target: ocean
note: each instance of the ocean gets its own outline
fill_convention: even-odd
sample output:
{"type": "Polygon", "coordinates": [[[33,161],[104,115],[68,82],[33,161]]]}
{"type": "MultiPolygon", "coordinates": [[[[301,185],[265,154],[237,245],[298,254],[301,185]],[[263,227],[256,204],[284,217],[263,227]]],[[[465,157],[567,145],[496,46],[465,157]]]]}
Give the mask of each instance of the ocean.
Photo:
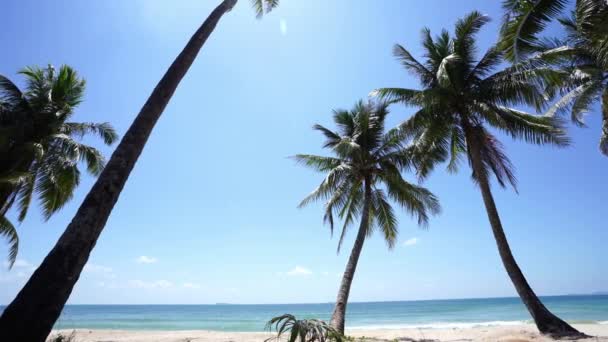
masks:
{"type": "MultiPolygon", "coordinates": [[[[333,307],[332,303],[315,304],[243,305],[222,304],[212,305],[67,305],[55,327],[59,329],[112,329],[135,330],[209,330],[243,332],[263,331],[266,321],[275,316],[290,312],[300,318],[317,318],[328,320],[333,307]]],[[[347,328],[356,329],[369,329],[423,327],[429,328],[486,326],[497,325],[513,325],[531,322],[530,317],[518,298],[488,298],[486,299],[469,299],[349,303],[347,315],[347,328]]],[[[542,297],[543,302],[556,314],[571,323],[608,324],[608,295],[604,296],[564,296],[542,297]]]]}

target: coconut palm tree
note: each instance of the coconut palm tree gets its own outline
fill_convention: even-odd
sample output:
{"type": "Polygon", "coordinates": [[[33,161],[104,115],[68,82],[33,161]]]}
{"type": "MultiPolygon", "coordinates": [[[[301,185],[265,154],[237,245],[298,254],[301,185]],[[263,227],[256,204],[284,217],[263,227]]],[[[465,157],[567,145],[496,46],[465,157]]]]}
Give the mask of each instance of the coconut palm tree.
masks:
{"type": "Polygon", "coordinates": [[[499,140],[488,128],[492,127],[516,139],[539,145],[546,144],[564,146],[569,142],[556,118],[534,116],[512,107],[524,105],[542,106],[544,99],[537,86],[545,84],[553,72],[540,68],[531,69],[530,65],[517,65],[493,73],[503,60],[501,50],[494,48],[487,50],[480,60],[475,60],[475,35],[490,19],[475,11],[457,22],[453,36],[445,30],[435,39],[427,28],[423,30],[422,44],[424,49],[425,61],[419,62],[401,45],[395,45],[394,53],[408,71],[418,77],[422,90],[395,88],[377,88],[373,93],[392,103],[401,103],[417,108],[416,112],[400,126],[403,135],[413,137],[417,155],[414,159],[420,176],[425,177],[432,169],[437,159],[449,160],[448,171],[457,171],[460,158],[465,155],[472,170],[472,179],[480,189],[495,240],[504,266],[518,293],[542,333],[558,336],[581,336],[579,332],[550,312],[534,293],[516,262],[507,241],[490,187],[490,179],[492,174],[500,186],[504,187],[509,184],[516,188],[516,180],[512,166],[499,140]]]}
{"type": "Polygon", "coordinates": [[[79,162],[86,163],[88,172],[95,176],[99,175],[105,163],[105,159],[96,148],[80,143],[78,140],[88,134],[99,135],[108,146],[118,138],[110,123],[87,123],[71,122],[74,110],[82,100],[85,88],[85,81],[79,78],[76,72],[68,66],[61,66],[58,72],[50,65],[45,70],[35,66],[26,68],[19,73],[25,76],[27,89],[22,91],[6,77],[0,76],[0,233],[9,238],[9,261],[11,266],[15,260],[18,249],[18,235],[13,225],[6,216],[7,211],[16,203],[18,214],[18,221],[22,222],[25,218],[34,195],[38,198],[42,208],[44,218],[48,219],[71,199],[80,179],[79,162]]]}
{"type": "Polygon", "coordinates": [[[426,189],[409,183],[402,178],[400,172],[411,166],[408,149],[404,149],[401,137],[396,128],[384,133],[385,119],[388,112],[386,103],[367,103],[359,102],[351,111],[335,110],[333,119],[339,130],[333,131],[320,125],[315,125],[314,129],[319,131],[327,138],[324,147],[331,149],[335,157],[327,157],[312,155],[298,155],[294,157],[299,163],[327,174],[322,183],[300,203],[301,207],[318,200],[326,200],[324,221],[328,223],[333,234],[335,214],[344,221],[338,244],[339,251],[348,228],[358,217],[360,222],[355,242],[343,275],[331,321],[332,326],[343,334],[346,308],[352,282],[365,239],[376,229],[382,234],[389,248],[393,247],[396,241],[398,232],[397,221],[389,199],[394,201],[418,219],[418,225],[425,225],[428,219],[428,215],[438,213],[440,208],[438,201],[433,194],[426,189]]]}
{"type": "MultiPolygon", "coordinates": [[[[215,28],[220,19],[236,5],[237,0],[223,0],[211,13],[194,34],[160,80],[112,155],[109,161],[59,240],[16,297],[5,309],[0,319],[0,330],[4,341],[44,341],[60,314],[99,237],[124,186],[156,123],[202,47],[215,28]]],[[[266,11],[276,5],[276,0],[262,0],[266,5],[266,11]]]]}
{"type": "Polygon", "coordinates": [[[608,156],[608,24],[608,3],[604,0],[577,0],[570,17],[562,17],[558,19],[566,33],[564,38],[543,39],[538,37],[548,22],[561,16],[566,4],[564,0],[540,0],[534,1],[508,0],[503,5],[507,13],[501,30],[500,45],[510,61],[516,62],[531,55],[533,55],[546,65],[553,65],[565,72],[561,82],[553,83],[549,89],[549,94],[559,93],[563,96],[545,113],[550,116],[570,112],[572,121],[579,126],[584,126],[583,115],[597,102],[601,103],[602,113],[602,132],[599,146],[602,153],[608,156]]]}

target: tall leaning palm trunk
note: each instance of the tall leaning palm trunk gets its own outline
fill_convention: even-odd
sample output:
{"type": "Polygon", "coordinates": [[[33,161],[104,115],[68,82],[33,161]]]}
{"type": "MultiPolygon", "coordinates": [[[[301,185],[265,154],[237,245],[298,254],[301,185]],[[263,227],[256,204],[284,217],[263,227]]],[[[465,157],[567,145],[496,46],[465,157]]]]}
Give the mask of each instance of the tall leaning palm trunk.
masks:
{"type": "Polygon", "coordinates": [[[334,328],[342,334],[344,334],[345,326],[345,319],[346,309],[351,287],[359,259],[369,227],[369,215],[371,200],[371,189],[370,182],[366,180],[365,183],[365,187],[364,204],[359,229],[345,269],[339,289],[336,302],[330,323],[334,328]]]}
{"type": "Polygon", "coordinates": [[[192,64],[203,45],[213,31],[221,17],[233,8],[238,0],[225,0],[214,9],[169,68],[150,96],[110,159],[106,167],[88,194],[71,222],[54,247],[0,318],[0,341],[43,342],[48,335],[59,316],[83,268],[87,261],[124,186],[156,123],[180,82],[192,64]]]}
{"type": "Polygon", "coordinates": [[[488,175],[483,164],[481,152],[481,143],[472,131],[471,126],[464,124],[465,136],[469,150],[469,156],[475,179],[480,189],[488,217],[497,246],[502,263],[519,296],[535,322],[540,332],[561,338],[567,336],[580,337],[585,336],[550,312],[539,299],[527,281],[523,273],[519,267],[511,251],[507,238],[503,229],[499,214],[491,191],[488,175]]]}

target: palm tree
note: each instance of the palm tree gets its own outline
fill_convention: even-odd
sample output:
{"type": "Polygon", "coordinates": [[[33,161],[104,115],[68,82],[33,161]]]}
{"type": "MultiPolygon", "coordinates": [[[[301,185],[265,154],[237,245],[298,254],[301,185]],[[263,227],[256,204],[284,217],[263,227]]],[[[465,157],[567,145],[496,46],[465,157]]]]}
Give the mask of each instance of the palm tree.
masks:
{"type": "Polygon", "coordinates": [[[22,222],[26,216],[34,194],[36,194],[42,207],[44,219],[48,219],[71,199],[80,179],[79,161],[86,163],[88,172],[95,176],[99,175],[105,163],[105,159],[97,149],[76,141],[88,134],[98,134],[108,146],[118,138],[110,123],[88,123],[70,122],[75,109],[82,100],[85,88],[85,80],[79,79],[76,72],[68,66],[61,66],[58,73],[51,65],[45,69],[30,66],[19,72],[26,77],[27,89],[23,92],[7,78],[0,74],[0,233],[9,238],[9,258],[10,266],[14,262],[18,251],[18,235],[13,225],[6,216],[7,211],[16,203],[18,211],[18,221],[22,222]]]}
{"type": "Polygon", "coordinates": [[[321,184],[300,203],[301,207],[318,200],[326,200],[324,221],[329,223],[332,234],[335,213],[344,221],[338,244],[339,251],[348,228],[359,215],[360,221],[358,232],[341,283],[331,321],[332,326],[343,334],[346,308],[352,282],[365,239],[377,228],[383,236],[390,249],[394,246],[398,234],[397,220],[388,198],[399,204],[411,214],[417,217],[419,226],[427,223],[429,213],[439,213],[439,204],[435,196],[426,189],[409,183],[402,178],[400,172],[411,166],[408,150],[404,149],[401,138],[396,128],[384,133],[385,118],[388,113],[387,103],[359,103],[351,111],[341,110],[334,111],[334,121],[338,127],[337,132],[316,124],[313,129],[319,130],[326,137],[325,148],[330,148],[336,157],[325,157],[313,155],[298,155],[294,157],[297,161],[327,175],[321,184]]]}
{"type": "Polygon", "coordinates": [[[558,19],[566,34],[564,38],[542,39],[537,36],[545,27],[547,23],[561,15],[567,1],[562,0],[540,0],[534,1],[510,0],[504,2],[503,6],[507,12],[501,31],[500,47],[505,51],[508,59],[515,62],[532,55],[547,65],[553,65],[564,71],[564,77],[549,89],[549,93],[560,92],[562,97],[545,113],[550,116],[570,111],[572,121],[579,126],[584,126],[583,116],[595,102],[600,102],[602,107],[602,134],[600,140],[600,150],[604,155],[608,155],[608,25],[608,3],[604,0],[577,0],[576,5],[570,16],[558,19]]]}
{"type": "MultiPolygon", "coordinates": [[[[59,316],[111,213],[125,184],[155,125],[181,81],[194,61],[197,55],[223,15],[230,11],[236,4],[238,0],[223,0],[211,13],[194,34],[163,76],[144,105],[112,155],[109,161],[59,240],[16,297],[5,309],[0,319],[0,331],[4,340],[15,341],[44,341],[59,316]]],[[[263,0],[268,9],[275,5],[277,1],[263,0]]]]}
{"type": "Polygon", "coordinates": [[[550,312],[541,302],[527,282],[512,253],[503,229],[490,187],[490,178],[493,174],[501,187],[511,184],[515,189],[516,181],[512,165],[504,151],[500,142],[486,127],[492,127],[516,139],[539,145],[546,144],[565,146],[568,140],[555,118],[534,116],[511,107],[522,105],[542,106],[544,99],[537,86],[545,84],[547,78],[552,75],[551,70],[540,68],[533,69],[528,65],[518,65],[493,73],[502,61],[503,52],[496,48],[490,48],[479,61],[475,60],[475,35],[490,19],[477,12],[473,12],[457,22],[453,38],[445,29],[434,39],[428,29],[423,29],[424,62],[419,62],[401,45],[395,45],[394,53],[408,71],[418,77],[423,89],[382,88],[372,92],[392,103],[401,103],[418,108],[416,112],[400,126],[403,135],[413,137],[417,155],[414,159],[420,176],[425,178],[437,160],[448,160],[448,171],[456,172],[461,155],[465,154],[471,167],[473,180],[479,187],[502,262],[519,295],[542,333],[558,336],[582,336],[579,332],[550,312]]]}

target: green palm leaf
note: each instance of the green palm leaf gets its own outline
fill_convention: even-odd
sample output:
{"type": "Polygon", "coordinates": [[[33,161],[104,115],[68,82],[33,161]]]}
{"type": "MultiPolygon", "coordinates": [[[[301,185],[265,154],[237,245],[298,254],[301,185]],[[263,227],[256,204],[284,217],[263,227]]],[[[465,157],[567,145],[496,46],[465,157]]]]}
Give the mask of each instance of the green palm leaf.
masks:
{"type": "Polygon", "coordinates": [[[269,13],[275,8],[279,6],[279,0],[252,0],[252,4],[254,9],[256,13],[257,18],[260,18],[269,13]]]}
{"type": "Polygon", "coordinates": [[[15,228],[12,224],[4,215],[0,215],[0,235],[7,239],[9,244],[9,256],[8,254],[9,269],[13,265],[16,259],[18,251],[19,244],[19,240],[17,232],[15,228]]]}
{"type": "MultiPolygon", "coordinates": [[[[393,247],[398,234],[396,217],[388,200],[390,198],[402,206],[410,213],[418,218],[419,224],[423,225],[428,222],[429,215],[439,213],[439,202],[427,189],[409,184],[400,176],[400,172],[407,170],[415,163],[414,156],[405,146],[405,140],[413,135],[401,126],[385,131],[385,120],[388,114],[388,104],[384,102],[358,102],[352,110],[335,110],[332,116],[338,129],[334,131],[317,124],[314,129],[320,131],[327,139],[324,146],[332,151],[335,156],[329,157],[301,154],[292,157],[299,163],[326,174],[325,178],[315,190],[301,201],[299,208],[318,200],[325,200],[324,222],[328,223],[333,234],[335,216],[344,221],[338,242],[339,252],[349,227],[358,218],[363,218],[366,199],[370,201],[368,217],[369,223],[366,234],[370,234],[378,227],[389,247],[393,247]],[[370,198],[367,198],[364,189],[367,185],[374,189],[370,198]],[[389,173],[393,174],[392,178],[385,177],[389,173]],[[386,196],[384,188],[389,192],[386,196]]],[[[380,96],[391,96],[389,92],[378,91],[380,96]]]]}
{"type": "Polygon", "coordinates": [[[532,53],[538,51],[538,39],[537,35],[545,28],[547,24],[560,15],[567,2],[566,0],[503,0],[503,8],[506,13],[502,26],[500,34],[500,47],[504,52],[508,60],[515,62],[523,61],[527,56],[532,53]]]}
{"type": "Polygon", "coordinates": [[[12,137],[14,143],[4,159],[9,163],[0,167],[0,178],[5,180],[12,179],[12,198],[16,198],[19,212],[18,221],[24,221],[32,200],[37,196],[43,210],[44,217],[48,218],[72,198],[73,192],[79,183],[80,172],[77,166],[80,162],[85,163],[89,173],[95,176],[99,175],[105,163],[105,159],[99,150],[76,140],[92,134],[98,136],[109,146],[119,138],[110,123],[90,123],[66,122],[73,114],[74,108],[82,102],[86,83],[72,68],[64,65],[57,70],[53,67],[42,68],[34,66],[25,68],[19,72],[26,79],[26,90],[22,92],[5,77],[0,77],[0,92],[4,99],[9,98],[19,102],[19,106],[4,108],[14,114],[5,118],[0,126],[3,132],[13,132],[8,127],[15,127],[15,132],[23,131],[22,127],[38,127],[42,121],[47,125],[25,136],[23,134],[12,137]]]}

